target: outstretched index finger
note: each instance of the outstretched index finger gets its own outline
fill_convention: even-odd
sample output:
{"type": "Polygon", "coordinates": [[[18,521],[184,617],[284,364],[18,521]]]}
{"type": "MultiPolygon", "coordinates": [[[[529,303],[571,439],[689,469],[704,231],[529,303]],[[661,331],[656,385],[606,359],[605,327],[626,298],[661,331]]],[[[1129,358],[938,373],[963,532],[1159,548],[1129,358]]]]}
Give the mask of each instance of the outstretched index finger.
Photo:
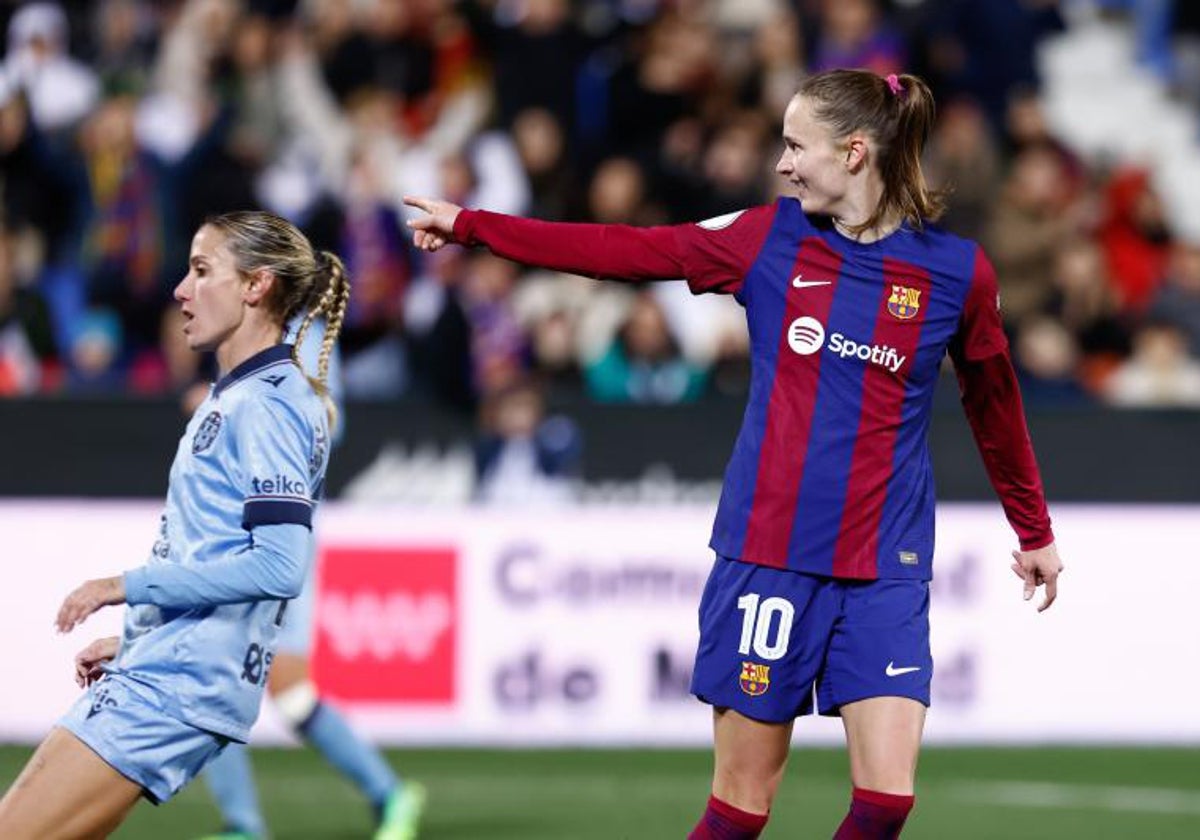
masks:
{"type": "Polygon", "coordinates": [[[434,212],[433,208],[434,204],[434,200],[416,196],[404,195],[403,200],[404,204],[420,209],[431,214],[434,212]]]}

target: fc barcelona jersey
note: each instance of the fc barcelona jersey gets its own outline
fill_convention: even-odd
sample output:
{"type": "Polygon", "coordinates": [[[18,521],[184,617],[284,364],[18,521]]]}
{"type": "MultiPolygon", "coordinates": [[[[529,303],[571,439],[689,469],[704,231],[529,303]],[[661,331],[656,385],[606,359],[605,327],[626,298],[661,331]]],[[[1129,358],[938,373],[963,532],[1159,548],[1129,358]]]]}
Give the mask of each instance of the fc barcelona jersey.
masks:
{"type": "Polygon", "coordinates": [[[777,202],[695,224],[654,228],[546,223],[478,211],[462,211],[453,231],[458,242],[485,244],[500,256],[594,276],[633,279],[685,278],[693,292],[731,293],[745,309],[751,344],[751,385],[743,421],[727,468],[710,546],[724,557],[808,573],[852,579],[930,578],[934,543],[934,484],[927,442],[932,403],[943,359],[952,356],[964,387],[964,401],[989,472],[1025,549],[1039,548],[1053,539],[1002,329],[995,273],[979,246],[929,225],[919,230],[906,224],[877,242],[861,243],[839,234],[826,219],[806,216],[797,200],[784,197],[777,202]]]}
{"type": "MultiPolygon", "coordinates": [[[[956,351],[981,357],[1004,349],[992,270],[977,245],[932,228],[916,231],[906,225],[878,242],[861,244],[809,219],[793,199],[716,224],[770,225],[735,296],[746,308],[751,343],[752,375],[748,405],[725,478],[711,543],[717,553],[755,563],[844,578],[929,577],[934,539],[934,483],[926,439],[942,358],[957,339],[956,351]]],[[[692,288],[704,290],[705,274],[698,270],[692,288]]]]}

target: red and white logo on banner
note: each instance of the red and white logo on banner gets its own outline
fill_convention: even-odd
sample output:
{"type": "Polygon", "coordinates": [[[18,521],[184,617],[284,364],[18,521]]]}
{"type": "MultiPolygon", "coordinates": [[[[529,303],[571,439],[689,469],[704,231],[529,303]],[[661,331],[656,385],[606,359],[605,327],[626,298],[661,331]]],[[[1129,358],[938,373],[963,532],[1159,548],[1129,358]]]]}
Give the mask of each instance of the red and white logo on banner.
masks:
{"type": "Polygon", "coordinates": [[[418,702],[449,703],[455,699],[457,586],[455,550],[442,548],[368,548],[325,546],[320,563],[313,674],[324,695],[355,701],[418,702]]]}

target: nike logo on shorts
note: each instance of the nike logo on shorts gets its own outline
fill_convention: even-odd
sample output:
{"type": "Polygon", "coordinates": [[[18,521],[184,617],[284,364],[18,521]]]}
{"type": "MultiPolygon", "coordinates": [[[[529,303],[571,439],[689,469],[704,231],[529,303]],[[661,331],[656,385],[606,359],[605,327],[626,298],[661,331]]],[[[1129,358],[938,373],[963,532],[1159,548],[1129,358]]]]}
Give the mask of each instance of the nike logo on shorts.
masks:
{"type": "Polygon", "coordinates": [[[894,677],[921,670],[919,666],[902,667],[898,668],[894,667],[894,662],[889,662],[885,670],[885,674],[889,677],[894,677]]]}

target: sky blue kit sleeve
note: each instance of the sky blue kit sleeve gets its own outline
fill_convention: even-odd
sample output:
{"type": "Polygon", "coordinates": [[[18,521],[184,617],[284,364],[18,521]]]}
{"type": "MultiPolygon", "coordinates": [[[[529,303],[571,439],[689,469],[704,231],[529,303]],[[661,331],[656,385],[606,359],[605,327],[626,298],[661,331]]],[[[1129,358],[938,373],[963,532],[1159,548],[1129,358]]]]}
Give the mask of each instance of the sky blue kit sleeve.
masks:
{"type": "Polygon", "coordinates": [[[294,523],[310,527],[314,505],[312,476],[321,470],[324,453],[316,453],[311,428],[296,406],[283,399],[262,399],[244,405],[239,422],[243,424],[238,441],[238,463],[244,475],[243,497],[244,501],[242,526],[247,529],[264,524],[294,523]]]}
{"type": "Polygon", "coordinates": [[[259,525],[252,530],[252,546],[233,556],[200,564],[157,564],[136,568],[125,573],[126,602],[132,605],[147,604],[170,609],[188,609],[213,605],[271,599],[291,599],[299,594],[303,586],[312,549],[312,534],[309,528],[295,523],[259,525]]]}

